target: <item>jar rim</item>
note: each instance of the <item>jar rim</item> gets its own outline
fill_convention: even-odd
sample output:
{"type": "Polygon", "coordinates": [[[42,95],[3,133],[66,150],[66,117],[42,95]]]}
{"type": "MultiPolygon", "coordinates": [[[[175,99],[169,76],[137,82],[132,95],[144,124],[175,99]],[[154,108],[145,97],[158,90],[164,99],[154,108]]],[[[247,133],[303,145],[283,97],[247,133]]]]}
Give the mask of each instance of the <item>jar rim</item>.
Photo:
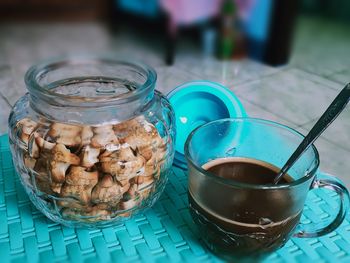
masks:
{"type": "Polygon", "coordinates": [[[86,106],[99,104],[120,104],[129,102],[140,98],[154,89],[157,78],[157,74],[153,68],[141,62],[129,60],[113,54],[107,55],[74,55],[58,57],[40,62],[30,67],[25,74],[25,83],[30,94],[43,99],[64,101],[64,104],[68,106],[86,106]],[[121,94],[103,95],[96,97],[91,97],[58,93],[51,89],[49,84],[40,84],[39,81],[41,76],[55,69],[62,68],[66,66],[83,65],[107,64],[125,66],[132,68],[136,72],[145,74],[145,83],[138,85],[136,89],[121,94]]]}

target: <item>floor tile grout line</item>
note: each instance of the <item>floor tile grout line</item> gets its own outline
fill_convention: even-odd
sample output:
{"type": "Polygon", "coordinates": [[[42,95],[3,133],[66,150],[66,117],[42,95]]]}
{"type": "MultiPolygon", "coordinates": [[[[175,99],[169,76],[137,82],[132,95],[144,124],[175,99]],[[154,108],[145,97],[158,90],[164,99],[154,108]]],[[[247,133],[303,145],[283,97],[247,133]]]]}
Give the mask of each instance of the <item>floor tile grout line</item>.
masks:
{"type": "Polygon", "coordinates": [[[276,112],[272,112],[263,106],[260,105],[255,103],[256,102],[251,101],[248,99],[244,97],[239,98],[242,100],[244,100],[261,109],[282,119],[283,120],[288,122],[294,125],[296,125],[296,127],[300,127],[295,122],[288,119],[280,115],[275,113],[276,112]]]}
{"type": "MultiPolygon", "coordinates": [[[[330,80],[336,83],[341,85],[345,85],[345,83],[334,79],[327,79],[330,80]]],[[[349,81],[346,83],[350,83],[350,78],[349,81]]],[[[336,72],[335,74],[337,74],[336,72]]]]}
{"type": "Polygon", "coordinates": [[[347,68],[345,69],[341,69],[343,70],[336,71],[329,75],[326,76],[329,77],[335,74],[344,73],[347,71],[349,71],[349,69],[347,68]]]}
{"type": "Polygon", "coordinates": [[[313,118],[313,119],[303,123],[303,124],[298,125],[298,127],[302,128],[306,128],[302,126],[304,126],[317,121],[320,117],[315,117],[317,118],[313,118]]]}
{"type": "Polygon", "coordinates": [[[248,80],[243,80],[235,84],[233,83],[232,83],[227,86],[231,88],[238,87],[243,87],[241,86],[252,84],[253,82],[261,80],[275,75],[278,74],[285,72],[289,69],[288,66],[286,68],[280,69],[273,72],[261,75],[256,78],[246,79],[248,80]]]}
{"type": "Polygon", "coordinates": [[[329,140],[327,137],[322,136],[322,139],[326,140],[326,141],[334,146],[339,147],[341,149],[346,151],[350,153],[350,148],[345,147],[342,145],[329,140]]]}
{"type": "MultiPolygon", "coordinates": [[[[309,71],[311,70],[304,69],[296,65],[293,67],[301,71],[302,71],[311,75],[313,75],[322,79],[324,79],[335,84],[345,84],[339,81],[330,79],[326,76],[319,74],[315,72],[309,71]]],[[[330,89],[335,90],[339,90],[335,88],[334,88],[325,83],[321,83],[312,79],[307,79],[317,84],[321,84],[325,86],[330,89]]],[[[333,75],[333,73],[330,75],[329,76],[333,75]]]]}
{"type": "Polygon", "coordinates": [[[12,108],[12,106],[10,102],[8,100],[2,93],[0,90],[0,96],[5,102],[10,109],[12,108]]]}
{"type": "MultiPolygon", "coordinates": [[[[255,79],[250,79],[245,82],[246,81],[242,81],[235,85],[236,88],[239,87],[241,88],[242,86],[251,84],[257,81],[273,76],[277,74],[285,73],[289,71],[290,70],[296,69],[297,70],[303,71],[302,69],[296,67],[291,65],[287,65],[282,69],[268,74],[262,75],[255,79]]],[[[307,80],[309,80],[315,83],[316,82],[309,79],[307,80]]],[[[323,84],[321,83],[316,83],[319,84],[323,84]]],[[[332,88],[332,90],[336,90],[334,89],[332,88]]],[[[305,71],[307,74],[308,72],[305,71]]],[[[329,85],[328,88],[330,88],[329,85]]]]}
{"type": "MultiPolygon", "coordinates": [[[[346,147],[344,147],[344,146],[333,141],[332,141],[326,137],[322,135],[320,137],[325,140],[329,143],[333,145],[334,146],[336,146],[346,151],[350,152],[350,148],[346,147]]],[[[316,124],[316,122],[319,118],[320,117],[316,118],[312,120],[301,125],[298,125],[297,128],[300,128],[308,132],[309,132],[309,129],[306,129],[305,125],[315,122],[316,124]]]]}
{"type": "MultiPolygon", "coordinates": [[[[273,75],[288,70],[289,66],[288,65],[281,69],[277,69],[276,71],[269,73],[263,74],[256,77],[258,78],[250,78],[246,80],[243,80],[237,83],[230,83],[226,84],[227,87],[232,88],[233,86],[237,87],[241,85],[248,84],[252,82],[257,81],[259,80],[273,75]]],[[[187,71],[184,67],[180,66],[177,66],[176,69],[180,70],[187,73],[195,76],[201,79],[206,79],[211,81],[210,78],[203,78],[203,77],[200,73],[192,72],[191,70],[187,71]]],[[[271,67],[271,68],[276,69],[275,67],[271,67]]],[[[267,66],[268,68],[268,64],[263,66],[267,66]]],[[[232,62],[234,62],[233,60],[232,62]]],[[[254,62],[256,62],[255,60],[254,62]]]]}

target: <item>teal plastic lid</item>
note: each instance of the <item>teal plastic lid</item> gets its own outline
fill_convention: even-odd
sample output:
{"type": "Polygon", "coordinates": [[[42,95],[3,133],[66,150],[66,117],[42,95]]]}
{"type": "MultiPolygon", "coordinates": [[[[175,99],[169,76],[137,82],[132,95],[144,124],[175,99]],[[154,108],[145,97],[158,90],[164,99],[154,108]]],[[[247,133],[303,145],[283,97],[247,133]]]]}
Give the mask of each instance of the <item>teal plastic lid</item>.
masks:
{"type": "Polygon", "coordinates": [[[234,93],[224,86],[215,82],[207,81],[192,81],[183,84],[171,91],[167,96],[175,112],[176,124],[176,139],[174,164],[183,168],[187,167],[184,155],[184,147],[187,137],[194,129],[203,124],[219,119],[241,117],[247,117],[246,113],[241,103],[234,93]]]}

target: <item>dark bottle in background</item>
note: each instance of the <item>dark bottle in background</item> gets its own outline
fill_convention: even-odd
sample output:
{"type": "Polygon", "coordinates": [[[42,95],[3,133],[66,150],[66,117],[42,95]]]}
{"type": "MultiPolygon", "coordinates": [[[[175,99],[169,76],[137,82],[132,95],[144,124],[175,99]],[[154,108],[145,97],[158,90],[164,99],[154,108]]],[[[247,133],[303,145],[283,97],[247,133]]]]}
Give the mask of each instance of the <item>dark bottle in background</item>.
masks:
{"type": "Polygon", "coordinates": [[[295,22],[297,14],[298,6],[298,1],[294,0],[286,0],[282,1],[278,0],[274,0],[272,8],[272,15],[270,24],[269,28],[269,32],[266,43],[266,48],[265,53],[263,58],[263,62],[275,66],[282,65],[288,63],[291,51],[291,47],[295,22]]]}
{"type": "Polygon", "coordinates": [[[246,37],[248,45],[248,56],[255,60],[259,61],[263,63],[275,66],[282,65],[288,63],[290,55],[293,32],[298,9],[298,0],[254,0],[247,11],[247,17],[242,22],[242,28],[246,37]]]}

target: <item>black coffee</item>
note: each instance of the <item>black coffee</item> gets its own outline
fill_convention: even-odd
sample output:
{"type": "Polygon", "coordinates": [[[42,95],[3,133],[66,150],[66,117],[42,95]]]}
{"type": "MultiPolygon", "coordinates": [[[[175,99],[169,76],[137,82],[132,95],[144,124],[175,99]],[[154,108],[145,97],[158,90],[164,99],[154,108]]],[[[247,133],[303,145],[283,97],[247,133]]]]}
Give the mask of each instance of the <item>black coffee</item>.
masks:
{"type": "MultiPolygon", "coordinates": [[[[218,177],[229,179],[235,182],[249,184],[254,187],[248,188],[238,184],[229,187],[209,178],[196,183],[195,187],[190,186],[189,199],[192,215],[202,234],[205,242],[213,251],[226,258],[260,257],[270,253],[284,245],[292,233],[300,218],[301,211],[295,203],[296,201],[290,190],[286,188],[271,190],[263,190],[254,186],[272,184],[279,170],[278,168],[268,163],[246,158],[223,158],[214,160],[204,165],[203,168],[218,177]]],[[[286,174],[278,184],[292,183],[293,179],[286,174]]]]}

